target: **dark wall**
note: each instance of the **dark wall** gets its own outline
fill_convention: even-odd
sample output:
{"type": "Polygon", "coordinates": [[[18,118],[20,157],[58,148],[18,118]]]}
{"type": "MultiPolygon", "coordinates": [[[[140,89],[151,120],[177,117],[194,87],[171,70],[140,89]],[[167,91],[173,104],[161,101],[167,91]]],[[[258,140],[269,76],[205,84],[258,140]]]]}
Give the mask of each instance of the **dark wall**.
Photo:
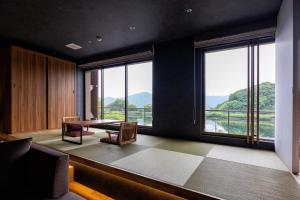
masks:
{"type": "Polygon", "coordinates": [[[153,73],[153,134],[163,136],[168,136],[184,138],[193,138],[201,133],[198,124],[194,124],[194,46],[192,38],[173,41],[156,44],[154,48],[153,73]]]}
{"type": "Polygon", "coordinates": [[[77,115],[82,119],[84,119],[84,95],[84,71],[81,69],[77,67],[76,74],[76,97],[77,111],[77,115]]]}

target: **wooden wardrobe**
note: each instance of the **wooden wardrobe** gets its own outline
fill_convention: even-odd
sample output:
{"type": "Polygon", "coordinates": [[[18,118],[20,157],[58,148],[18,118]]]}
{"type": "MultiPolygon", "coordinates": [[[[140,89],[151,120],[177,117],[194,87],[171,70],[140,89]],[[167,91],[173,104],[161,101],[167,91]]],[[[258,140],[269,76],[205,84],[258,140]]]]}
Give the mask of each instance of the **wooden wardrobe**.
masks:
{"type": "Polygon", "coordinates": [[[48,62],[48,128],[51,129],[61,128],[62,122],[62,118],[65,116],[76,116],[75,87],[75,76],[76,78],[75,64],[71,62],[51,57],[49,57],[48,62]]]}
{"type": "Polygon", "coordinates": [[[0,50],[0,78],[5,81],[0,87],[0,131],[8,133],[14,133],[25,132],[49,129],[61,128],[61,123],[62,117],[76,115],[75,92],[76,78],[76,65],[74,63],[15,46],[11,46],[0,50]]]}

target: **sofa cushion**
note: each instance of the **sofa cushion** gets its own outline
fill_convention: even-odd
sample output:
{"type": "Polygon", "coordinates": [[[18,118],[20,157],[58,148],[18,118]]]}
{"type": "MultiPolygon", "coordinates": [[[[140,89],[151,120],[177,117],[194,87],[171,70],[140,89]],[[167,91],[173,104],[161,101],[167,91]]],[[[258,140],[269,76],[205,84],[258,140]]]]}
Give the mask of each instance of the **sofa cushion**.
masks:
{"type": "Polygon", "coordinates": [[[105,143],[114,144],[119,144],[118,139],[118,134],[110,134],[110,139],[109,137],[101,138],[100,141],[105,143]]]}
{"type": "Polygon", "coordinates": [[[69,157],[67,154],[42,146],[43,145],[32,144],[31,148],[28,154],[26,161],[26,191],[30,194],[28,195],[43,198],[57,198],[62,196],[66,194],[69,190],[68,186],[69,176],[68,171],[69,161],[69,157]]]}
{"type": "MultiPolygon", "coordinates": [[[[71,132],[66,132],[64,135],[72,137],[79,137],[81,133],[81,131],[73,131],[71,132]]],[[[94,132],[84,131],[82,131],[82,136],[91,135],[96,134],[94,132]]]]}
{"type": "Polygon", "coordinates": [[[28,151],[29,151],[31,144],[32,140],[33,139],[29,138],[27,139],[23,139],[11,141],[4,142],[0,143],[0,169],[1,173],[0,180],[0,192],[3,193],[9,193],[13,189],[17,191],[19,191],[23,189],[25,177],[24,174],[25,156],[28,151]]]}
{"type": "Polygon", "coordinates": [[[69,132],[80,131],[82,130],[82,126],[77,124],[68,124],[66,125],[67,127],[67,131],[65,132],[69,132]]]}

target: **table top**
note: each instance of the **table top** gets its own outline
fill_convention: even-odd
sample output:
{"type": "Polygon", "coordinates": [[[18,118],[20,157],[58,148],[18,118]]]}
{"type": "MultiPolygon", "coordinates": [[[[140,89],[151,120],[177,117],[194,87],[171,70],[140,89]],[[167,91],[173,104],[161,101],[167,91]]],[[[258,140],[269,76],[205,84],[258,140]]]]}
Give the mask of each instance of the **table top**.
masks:
{"type": "Polygon", "coordinates": [[[115,123],[119,123],[124,122],[123,120],[119,120],[107,119],[103,119],[99,120],[88,120],[80,121],[66,122],[63,123],[67,124],[76,124],[84,126],[99,125],[111,124],[115,123]]]}

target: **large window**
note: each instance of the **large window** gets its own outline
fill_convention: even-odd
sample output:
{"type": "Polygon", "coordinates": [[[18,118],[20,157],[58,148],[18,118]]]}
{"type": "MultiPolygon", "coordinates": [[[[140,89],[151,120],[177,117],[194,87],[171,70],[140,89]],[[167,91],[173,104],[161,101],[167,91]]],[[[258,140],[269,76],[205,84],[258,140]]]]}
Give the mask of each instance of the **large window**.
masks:
{"type": "Polygon", "coordinates": [[[251,131],[252,137],[269,138],[274,138],[275,96],[275,46],[273,42],[266,44],[253,44],[234,48],[211,51],[204,52],[205,66],[205,125],[204,132],[211,133],[237,135],[247,135],[251,131]]]}
{"type": "Polygon", "coordinates": [[[138,122],[138,125],[147,126],[152,126],[152,61],[144,62],[125,65],[102,69],[87,71],[85,75],[86,83],[86,119],[110,119],[134,121],[138,122]]]}
{"type": "Polygon", "coordinates": [[[128,65],[128,121],[137,121],[139,125],[143,125],[152,126],[152,65],[151,61],[146,63],[143,63],[128,65]]]}
{"type": "Polygon", "coordinates": [[[104,80],[103,83],[103,95],[104,93],[103,101],[104,99],[103,117],[104,119],[108,119],[125,120],[125,70],[125,66],[122,66],[118,67],[110,68],[102,70],[104,80]]]}

